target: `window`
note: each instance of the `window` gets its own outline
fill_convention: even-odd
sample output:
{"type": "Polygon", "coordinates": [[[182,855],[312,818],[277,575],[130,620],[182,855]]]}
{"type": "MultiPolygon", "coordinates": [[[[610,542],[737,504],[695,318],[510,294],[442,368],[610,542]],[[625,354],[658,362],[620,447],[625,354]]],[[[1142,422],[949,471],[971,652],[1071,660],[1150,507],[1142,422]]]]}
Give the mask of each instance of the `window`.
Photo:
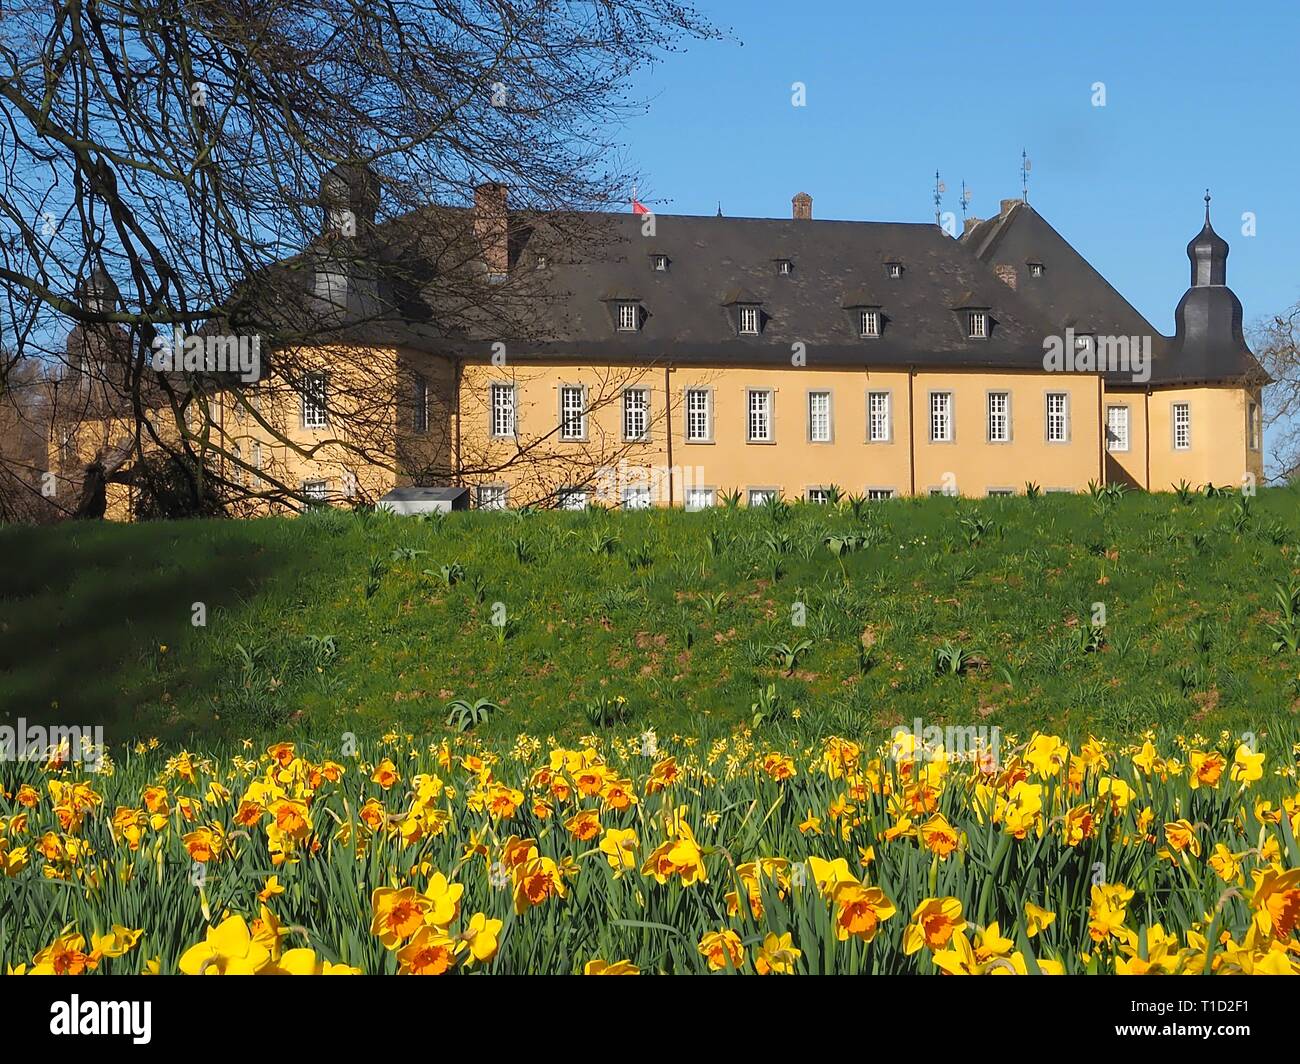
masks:
{"type": "Polygon", "coordinates": [[[504,510],[507,505],[507,487],[498,485],[490,485],[488,486],[480,486],[477,490],[477,507],[482,510],[504,510]]]}
{"type": "Polygon", "coordinates": [[[413,416],[415,433],[424,433],[428,431],[429,425],[429,389],[427,379],[421,374],[415,374],[414,401],[414,412],[413,416]]]}
{"type": "MultiPolygon", "coordinates": [[[[262,465],[262,448],[259,440],[252,443],[252,464],[254,469],[260,472],[262,465]]],[[[254,488],[261,489],[263,485],[262,479],[259,475],[255,473],[252,478],[252,483],[254,488]]]]}
{"type": "Polygon", "coordinates": [[[623,391],[623,431],[624,439],[630,441],[646,439],[648,431],[648,418],[649,396],[648,390],[643,388],[634,388],[623,391]]]}
{"type": "Polygon", "coordinates": [[[748,505],[751,507],[759,507],[774,504],[777,498],[777,491],[774,489],[750,489],[748,493],[748,505]]]}
{"type": "Polygon", "coordinates": [[[988,419],[987,438],[989,443],[1003,443],[1010,442],[1011,438],[1010,405],[1010,394],[1006,392],[990,392],[987,397],[988,403],[988,419]]]}
{"type": "Polygon", "coordinates": [[[1129,407],[1122,405],[1113,405],[1107,407],[1107,421],[1106,428],[1107,450],[1111,452],[1127,452],[1130,447],[1129,407]]]}
{"type": "Polygon", "coordinates": [[[809,392],[808,425],[808,439],[812,442],[831,442],[831,396],[829,392],[823,391],[809,392]]]}
{"type": "Polygon", "coordinates": [[[1076,354],[1082,354],[1092,352],[1094,344],[1094,337],[1090,335],[1076,335],[1074,342],[1075,350],[1076,354]]]}
{"type": "Polygon", "coordinates": [[[640,309],[639,304],[632,302],[623,302],[618,304],[618,331],[638,331],[640,323],[640,309]]]}
{"type": "Polygon", "coordinates": [[[817,488],[809,488],[807,492],[807,501],[814,504],[827,504],[831,501],[830,490],[826,488],[815,487],[817,488]]]}
{"type": "Polygon", "coordinates": [[[548,268],[549,264],[548,256],[544,254],[539,254],[536,258],[536,269],[541,270],[548,268]]]}
{"type": "Polygon", "coordinates": [[[652,267],[655,272],[667,272],[669,265],[669,260],[667,256],[662,254],[657,254],[652,256],[652,267]]]}
{"type": "Polygon", "coordinates": [[[515,435],[515,388],[512,384],[494,383],[490,389],[491,413],[491,434],[496,437],[510,437],[515,435]]]}
{"type": "Polygon", "coordinates": [[[560,490],[558,494],[559,509],[573,511],[583,511],[588,506],[588,494],[585,489],[577,488],[566,488],[560,490]]]}
{"type": "Polygon", "coordinates": [[[880,311],[872,309],[864,309],[859,312],[859,332],[862,337],[880,337],[880,311]]]}
{"type": "Polygon", "coordinates": [[[685,499],[685,510],[690,511],[696,511],[711,508],[715,505],[715,494],[713,489],[705,488],[691,488],[686,490],[685,499]]]}
{"type": "Polygon", "coordinates": [[[1043,276],[1045,271],[1044,265],[1041,263],[1032,262],[1028,264],[1029,266],[1029,274],[1031,278],[1039,278],[1043,276]]]}
{"type": "Polygon", "coordinates": [[[952,392],[935,392],[930,395],[930,442],[951,442],[953,438],[952,392]]]}
{"type": "Polygon", "coordinates": [[[778,275],[791,275],[793,268],[793,264],[791,260],[785,259],[780,259],[776,262],[778,275]]]}
{"type": "Polygon", "coordinates": [[[623,489],[622,504],[624,509],[630,510],[648,509],[651,505],[651,494],[649,486],[636,486],[623,489]]]}
{"type": "Polygon", "coordinates": [[[708,391],[703,389],[691,389],[686,392],[686,439],[690,442],[705,442],[711,440],[711,424],[710,395],[708,391]]]}
{"type": "Polygon", "coordinates": [[[891,438],[890,393],[886,392],[870,392],[868,398],[868,415],[869,431],[868,436],[869,442],[889,442],[891,438]]]}
{"type": "Polygon", "coordinates": [[[895,493],[893,489],[885,488],[868,488],[867,493],[868,501],[882,501],[894,498],[895,493]]]}
{"type": "Polygon", "coordinates": [[[305,376],[303,383],[301,413],[303,427],[310,429],[324,428],[327,423],[326,401],[327,397],[327,377],[323,374],[312,373],[305,376]]]}
{"type": "Polygon", "coordinates": [[[328,493],[326,480],[316,479],[302,481],[302,491],[307,500],[313,503],[326,502],[328,493]]]}
{"type": "Polygon", "coordinates": [[[760,320],[758,307],[752,305],[740,306],[739,317],[739,332],[744,335],[758,335],[760,320]]]}
{"type": "Polygon", "coordinates": [[[584,388],[580,386],[561,386],[561,439],[570,441],[586,439],[587,434],[587,417],[584,398],[584,388]]]}
{"type": "Polygon", "coordinates": [[[969,338],[983,339],[988,337],[988,315],[986,311],[980,310],[973,310],[968,312],[968,334],[969,338]]]}
{"type": "Polygon", "coordinates": [[[886,268],[887,276],[892,279],[896,279],[901,278],[903,271],[902,263],[892,262],[886,264],[886,268]]]}
{"type": "Polygon", "coordinates": [[[1190,407],[1188,403],[1175,403],[1172,408],[1173,424],[1173,445],[1176,450],[1190,450],[1190,407]]]}
{"type": "Polygon", "coordinates": [[[1009,488],[988,488],[986,494],[990,497],[1011,497],[1015,495],[1015,489],[1009,488]]]}
{"type": "Polygon", "coordinates": [[[236,485],[243,487],[246,482],[246,474],[241,464],[243,458],[242,453],[242,449],[239,443],[234,443],[232,447],[232,473],[231,478],[236,485]]]}
{"type": "Polygon", "coordinates": [[[1249,449],[1254,450],[1260,450],[1262,442],[1262,420],[1260,406],[1256,401],[1248,402],[1248,433],[1249,449]]]}
{"type": "Polygon", "coordinates": [[[772,392],[763,390],[751,390],[748,394],[748,433],[747,438],[749,442],[771,442],[772,438],[772,392]]]}
{"type": "Polygon", "coordinates": [[[1050,392],[1046,396],[1046,434],[1048,442],[1059,443],[1069,442],[1069,420],[1068,393],[1050,392]]]}

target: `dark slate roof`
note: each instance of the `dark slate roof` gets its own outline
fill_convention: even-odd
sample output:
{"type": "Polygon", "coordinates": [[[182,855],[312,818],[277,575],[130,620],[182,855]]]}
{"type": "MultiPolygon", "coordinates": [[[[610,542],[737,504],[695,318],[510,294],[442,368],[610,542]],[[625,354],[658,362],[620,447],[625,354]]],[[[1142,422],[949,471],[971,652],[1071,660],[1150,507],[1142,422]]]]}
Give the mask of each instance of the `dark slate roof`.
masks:
{"type": "MultiPolygon", "coordinates": [[[[1035,307],[1061,332],[1071,326],[1077,334],[1152,337],[1153,361],[1151,383],[1257,380],[1265,376],[1237,330],[1236,339],[1231,337],[1231,327],[1216,329],[1220,339],[1214,343],[1185,342],[1181,324],[1177,336],[1167,338],[1156,329],[1028,203],[1016,202],[1006,212],[977,224],[962,236],[962,243],[989,266],[1010,265],[1017,270],[1018,292],[1035,307]],[[1029,264],[1043,264],[1043,275],[1036,278],[1030,276],[1029,264]]],[[[1241,305],[1226,287],[1226,297],[1194,297],[1190,290],[1179,305],[1177,320],[1182,323],[1185,303],[1196,320],[1231,319],[1233,302],[1240,323],[1241,305]],[[1194,308],[1211,301],[1221,305],[1201,311],[1194,308]]],[[[1126,375],[1109,374],[1107,383],[1118,387],[1133,383],[1126,375]]],[[[1200,245],[1209,243],[1204,231],[1187,246],[1190,257],[1200,245]]],[[[1226,257],[1226,245],[1214,233],[1215,246],[1226,257]]]]}
{"type": "Polygon", "coordinates": [[[536,314],[533,335],[548,338],[511,347],[512,355],[717,364],[790,364],[793,343],[805,343],[809,365],[994,367],[1041,368],[1046,325],[1040,315],[963,247],[932,224],[760,219],[657,215],[655,237],[642,237],[642,217],[610,214],[593,218],[607,238],[598,251],[570,262],[548,256],[549,267],[536,271],[548,297],[536,314]],[[636,333],[618,332],[608,302],[612,296],[638,299],[644,307],[644,326],[636,333]],[[757,302],[763,314],[759,336],[738,336],[733,306],[757,302]],[[962,307],[987,308],[992,324],[988,340],[970,340],[962,307]],[[854,307],[879,307],[883,321],[881,337],[861,339],[854,307]],[[898,262],[906,267],[901,278],[888,278],[885,264],[898,262]],[[670,258],[667,272],[652,269],[653,254],[670,258]],[[790,274],[778,274],[776,263],[783,258],[794,264],[790,274]]]}

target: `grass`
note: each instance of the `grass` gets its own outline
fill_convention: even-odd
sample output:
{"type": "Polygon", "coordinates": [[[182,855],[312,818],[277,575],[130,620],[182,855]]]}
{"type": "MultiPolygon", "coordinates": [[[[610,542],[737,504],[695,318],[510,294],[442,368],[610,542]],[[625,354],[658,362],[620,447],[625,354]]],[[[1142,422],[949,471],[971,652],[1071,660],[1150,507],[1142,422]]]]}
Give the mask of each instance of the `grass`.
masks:
{"type": "Polygon", "coordinates": [[[1286,596],[1300,573],[1300,498],[1294,489],[1269,489],[1254,498],[1130,494],[972,500],[936,498],[831,507],[802,504],[705,512],[459,513],[431,522],[371,513],[317,512],[300,518],[0,529],[0,716],[106,726],[112,740],[155,734],[171,740],[327,736],[390,726],[449,731],[449,703],[492,703],[471,725],[486,737],[528,733],[571,738],[607,724],[711,737],[755,721],[811,737],[873,733],[901,722],[977,724],[1082,737],[1094,729],[1117,738],[1153,726],[1259,731],[1263,722],[1295,715],[1300,683],[1300,616],[1287,617],[1286,596]]]}

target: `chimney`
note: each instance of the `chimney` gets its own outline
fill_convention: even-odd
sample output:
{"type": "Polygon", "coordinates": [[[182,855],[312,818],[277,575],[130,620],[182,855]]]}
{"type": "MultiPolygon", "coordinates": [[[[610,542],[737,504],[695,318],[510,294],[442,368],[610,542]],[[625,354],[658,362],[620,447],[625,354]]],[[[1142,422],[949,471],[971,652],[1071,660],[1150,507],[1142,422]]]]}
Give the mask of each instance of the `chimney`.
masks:
{"type": "Polygon", "coordinates": [[[1013,208],[1022,201],[1013,197],[1012,199],[1004,199],[1000,201],[1000,217],[1004,218],[1010,213],[1013,208]]]}
{"type": "Polygon", "coordinates": [[[812,220],[812,207],[813,201],[811,196],[805,192],[801,192],[792,197],[792,203],[793,211],[792,216],[794,220],[812,220]]]}
{"type": "Polygon", "coordinates": [[[963,236],[965,236],[984,220],[974,216],[964,219],[963,230],[963,236]]]}
{"type": "Polygon", "coordinates": [[[1017,288],[1017,271],[1015,266],[1010,264],[995,264],[994,271],[1000,280],[1014,290],[1017,288]]]}
{"type": "Polygon", "coordinates": [[[509,262],[507,190],[503,183],[487,182],[476,187],[474,201],[474,231],[481,248],[481,253],[489,275],[502,277],[508,273],[509,262]]]}

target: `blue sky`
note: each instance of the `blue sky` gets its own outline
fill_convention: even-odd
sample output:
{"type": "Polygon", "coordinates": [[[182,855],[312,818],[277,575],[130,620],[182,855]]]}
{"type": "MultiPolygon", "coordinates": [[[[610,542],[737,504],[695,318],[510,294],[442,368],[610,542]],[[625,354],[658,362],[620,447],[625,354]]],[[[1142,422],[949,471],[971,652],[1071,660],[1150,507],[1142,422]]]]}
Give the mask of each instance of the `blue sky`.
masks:
{"type": "Polygon", "coordinates": [[[948,186],[943,208],[958,213],[961,179],[973,190],[969,212],[984,218],[997,211],[999,199],[1020,195],[1021,148],[1032,160],[1029,197],[1035,208],[1165,334],[1173,332],[1173,309],[1189,282],[1185,245],[1202,225],[1204,188],[1210,187],[1215,228],[1231,243],[1228,282],[1243,302],[1247,323],[1300,301],[1300,214],[1294,205],[1300,178],[1300,9],[1293,0],[1219,2],[1154,0],[1027,3],[930,2],[897,7],[858,0],[696,0],[696,8],[733,39],[690,45],[635,83],[649,110],[629,121],[622,135],[629,161],[644,176],[639,194],[660,213],[713,214],[720,199],[725,215],[789,217],[791,195],[807,190],[817,218],[930,221],[936,168],[948,186]],[[791,106],[791,84],[806,84],[806,107],[791,106]],[[1256,236],[1242,236],[1242,213],[1256,216],[1256,236]],[[1106,106],[1092,106],[1094,82],[1105,83],[1106,106]]]}

